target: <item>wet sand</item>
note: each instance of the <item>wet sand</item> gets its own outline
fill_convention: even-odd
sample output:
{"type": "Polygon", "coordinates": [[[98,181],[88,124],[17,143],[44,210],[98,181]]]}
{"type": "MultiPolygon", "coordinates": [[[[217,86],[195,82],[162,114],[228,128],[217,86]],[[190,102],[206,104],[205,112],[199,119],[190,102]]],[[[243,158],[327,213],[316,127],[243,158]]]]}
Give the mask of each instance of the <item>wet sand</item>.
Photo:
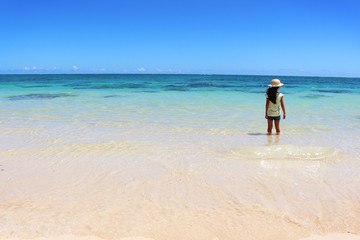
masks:
{"type": "MultiPolygon", "coordinates": [[[[216,239],[283,240],[305,239],[312,234],[323,234],[337,232],[349,232],[360,235],[360,209],[359,200],[360,178],[353,166],[357,166],[354,159],[331,148],[309,147],[300,147],[279,144],[257,147],[238,147],[226,150],[214,149],[206,144],[191,147],[187,145],[168,146],[134,141],[112,141],[99,143],[67,144],[43,148],[4,150],[0,151],[2,173],[0,173],[1,186],[0,217],[0,238],[27,239],[52,238],[69,234],[76,236],[94,236],[104,239],[119,239],[136,236],[157,240],[177,239],[210,240],[216,239]]],[[[333,239],[339,235],[328,235],[324,239],[333,239]]],[[[340,235],[348,237],[353,235],[340,235]]]]}

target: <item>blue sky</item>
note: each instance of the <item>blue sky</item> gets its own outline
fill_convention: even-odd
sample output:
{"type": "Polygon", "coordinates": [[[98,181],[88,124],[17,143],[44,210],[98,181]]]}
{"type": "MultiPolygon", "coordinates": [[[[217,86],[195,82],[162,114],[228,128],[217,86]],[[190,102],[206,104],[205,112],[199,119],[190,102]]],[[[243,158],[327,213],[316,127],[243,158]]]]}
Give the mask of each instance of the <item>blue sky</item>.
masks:
{"type": "Polygon", "coordinates": [[[171,73],[288,75],[360,77],[360,0],[347,0],[325,1],[321,0],[253,1],[210,1],[184,0],[180,1],[142,0],[123,1],[107,0],[68,1],[34,0],[0,0],[0,73],[171,73]]]}

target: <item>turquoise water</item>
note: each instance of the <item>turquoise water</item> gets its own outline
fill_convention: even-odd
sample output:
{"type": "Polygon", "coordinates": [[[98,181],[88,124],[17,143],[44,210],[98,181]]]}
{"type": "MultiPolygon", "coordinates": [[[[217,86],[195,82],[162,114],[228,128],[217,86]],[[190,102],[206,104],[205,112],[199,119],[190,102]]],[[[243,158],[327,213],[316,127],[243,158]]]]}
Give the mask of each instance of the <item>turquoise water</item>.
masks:
{"type": "MultiPolygon", "coordinates": [[[[329,146],[343,148],[347,151],[356,151],[360,133],[360,114],[358,110],[360,99],[360,78],[299,77],[285,76],[242,76],[219,75],[0,75],[0,85],[2,89],[0,97],[0,126],[36,127],[46,130],[48,140],[61,138],[65,142],[108,140],[109,132],[118,132],[118,138],[128,138],[149,139],[155,135],[162,135],[156,141],[167,141],[167,137],[173,138],[180,134],[189,135],[187,141],[192,141],[196,138],[207,139],[215,134],[222,136],[224,145],[254,145],[261,144],[266,127],[264,116],[265,100],[264,94],[271,79],[276,77],[286,84],[279,91],[285,94],[284,99],[287,112],[287,119],[281,121],[282,143],[288,143],[302,145],[329,146]]],[[[4,139],[11,136],[3,136],[3,148],[17,147],[4,139]]],[[[30,135],[28,144],[33,140],[30,135]]]]}
{"type": "Polygon", "coordinates": [[[0,188],[0,238],[25,239],[45,237],[49,238],[71,234],[77,236],[94,236],[104,239],[119,239],[135,236],[158,240],[207,240],[211,239],[282,240],[293,240],[308,236],[312,233],[321,234],[336,232],[360,234],[360,195],[360,115],[358,106],[360,102],[360,78],[332,78],[276,76],[168,75],[0,75],[0,188]],[[281,136],[266,136],[265,95],[268,83],[275,77],[285,84],[280,90],[284,95],[287,118],[280,123],[281,136]]]}

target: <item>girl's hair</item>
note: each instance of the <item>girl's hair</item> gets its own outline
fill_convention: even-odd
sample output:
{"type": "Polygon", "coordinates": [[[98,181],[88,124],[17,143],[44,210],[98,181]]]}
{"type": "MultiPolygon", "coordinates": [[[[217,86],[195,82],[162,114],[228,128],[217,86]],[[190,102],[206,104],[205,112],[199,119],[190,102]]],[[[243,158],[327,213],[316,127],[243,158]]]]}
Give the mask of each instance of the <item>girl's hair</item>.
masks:
{"type": "Polygon", "coordinates": [[[279,88],[280,87],[269,87],[267,90],[268,99],[273,103],[276,104],[276,100],[277,92],[279,88]]]}

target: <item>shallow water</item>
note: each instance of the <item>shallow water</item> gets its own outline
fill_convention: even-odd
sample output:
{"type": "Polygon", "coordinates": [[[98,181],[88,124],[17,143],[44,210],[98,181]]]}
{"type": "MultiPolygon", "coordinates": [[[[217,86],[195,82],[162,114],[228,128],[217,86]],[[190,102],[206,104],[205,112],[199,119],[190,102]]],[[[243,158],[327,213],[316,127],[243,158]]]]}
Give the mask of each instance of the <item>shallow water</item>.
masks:
{"type": "Polygon", "coordinates": [[[54,237],[69,234],[84,236],[89,235],[107,239],[117,239],[134,236],[157,239],[298,239],[311,233],[344,232],[360,234],[360,161],[360,118],[357,105],[360,99],[360,79],[281,77],[288,119],[281,121],[281,136],[265,136],[266,122],[264,116],[266,84],[273,78],[268,76],[140,75],[0,75],[0,146],[0,238],[25,238],[54,237]]]}

